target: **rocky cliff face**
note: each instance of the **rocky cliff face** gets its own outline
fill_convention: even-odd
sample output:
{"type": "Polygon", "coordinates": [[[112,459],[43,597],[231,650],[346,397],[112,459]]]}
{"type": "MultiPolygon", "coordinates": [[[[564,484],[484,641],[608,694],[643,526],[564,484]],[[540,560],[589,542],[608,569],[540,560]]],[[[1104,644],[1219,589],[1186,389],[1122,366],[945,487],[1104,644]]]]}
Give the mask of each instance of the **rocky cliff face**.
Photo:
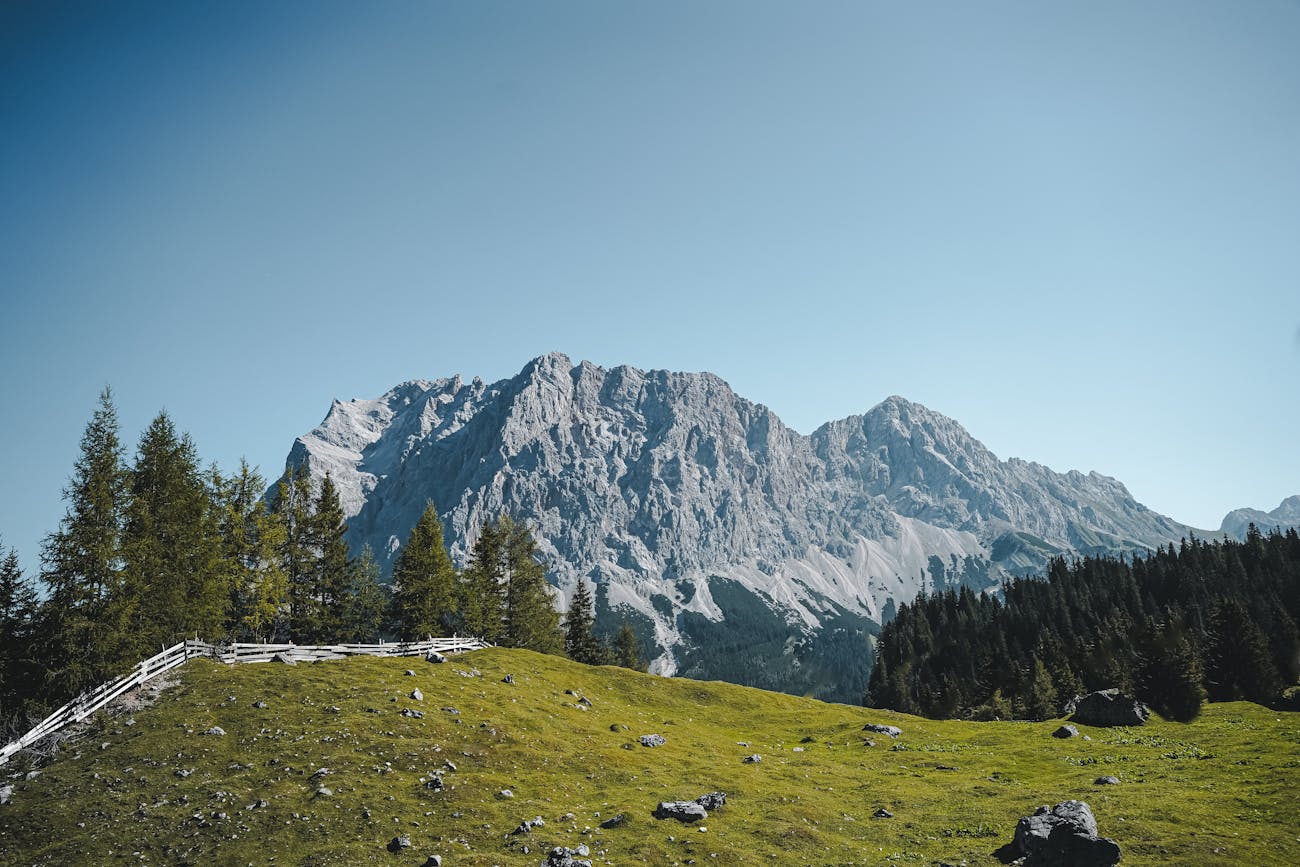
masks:
{"type": "Polygon", "coordinates": [[[1226,515],[1218,533],[1240,539],[1244,539],[1249,525],[1253,523],[1261,532],[1266,533],[1275,528],[1283,528],[1300,527],[1300,494],[1283,500],[1277,508],[1268,512],[1250,508],[1237,509],[1226,515]]]}
{"type": "Polygon", "coordinates": [[[602,368],[554,353],[533,360],[515,377],[492,384],[456,378],[403,383],[378,399],[334,403],[321,425],[295,442],[287,463],[306,463],[316,480],[330,472],[340,491],[354,551],[369,543],[387,570],[428,499],[438,504],[454,557],[463,562],[481,523],[505,512],[535,529],[558,591],[567,598],[579,577],[596,584],[600,618],[607,624],[630,618],[654,647],[656,671],[717,677],[856,700],[865,672],[866,634],[918,590],[963,585],[986,590],[1005,575],[1038,569],[1055,553],[1141,550],[1184,535],[1189,529],[1140,505],[1118,481],[1098,474],[1058,473],[1032,462],[999,460],[952,419],[892,396],[863,415],[828,423],[807,437],[789,428],[769,409],[740,397],[714,374],[602,368]]]}

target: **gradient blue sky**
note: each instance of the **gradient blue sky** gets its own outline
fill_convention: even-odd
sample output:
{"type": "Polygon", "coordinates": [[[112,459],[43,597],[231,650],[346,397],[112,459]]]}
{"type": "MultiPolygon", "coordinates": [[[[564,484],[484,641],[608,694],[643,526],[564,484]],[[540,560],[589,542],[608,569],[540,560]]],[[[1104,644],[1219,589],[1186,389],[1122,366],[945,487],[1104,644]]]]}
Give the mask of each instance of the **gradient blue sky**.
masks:
{"type": "Polygon", "coordinates": [[[73,2],[9,2],[0,12],[0,534],[33,566],[40,537],[55,527],[79,436],[103,384],[114,386],[129,444],[162,406],[195,438],[204,457],[231,468],[242,454],[274,476],[294,438],[320,421],[332,398],[374,397],[404,379],[454,374],[505,377],[552,348],[599,363],[713,371],[803,432],[898,393],[956,418],[998,454],[1115,475],[1150,507],[1212,530],[1230,507],[1271,507],[1300,488],[1300,4],[1293,2],[868,3],[73,2]]]}

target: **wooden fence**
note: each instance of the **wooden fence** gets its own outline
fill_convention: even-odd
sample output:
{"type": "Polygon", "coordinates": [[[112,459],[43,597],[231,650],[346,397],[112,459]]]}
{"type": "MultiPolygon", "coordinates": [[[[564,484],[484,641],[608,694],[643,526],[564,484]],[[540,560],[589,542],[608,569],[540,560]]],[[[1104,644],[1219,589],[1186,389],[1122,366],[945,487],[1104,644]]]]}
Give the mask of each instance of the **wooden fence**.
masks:
{"type": "Polygon", "coordinates": [[[288,644],[212,644],[197,640],[183,641],[137,664],[129,673],[76,697],[55,711],[25,735],[0,748],[0,765],[6,763],[11,756],[69,725],[82,721],[126,692],[196,657],[214,658],[228,664],[268,662],[274,660],[290,663],[343,659],[352,656],[422,656],[434,651],[445,654],[481,649],[492,646],[476,638],[432,638],[422,642],[307,646],[288,644]]]}

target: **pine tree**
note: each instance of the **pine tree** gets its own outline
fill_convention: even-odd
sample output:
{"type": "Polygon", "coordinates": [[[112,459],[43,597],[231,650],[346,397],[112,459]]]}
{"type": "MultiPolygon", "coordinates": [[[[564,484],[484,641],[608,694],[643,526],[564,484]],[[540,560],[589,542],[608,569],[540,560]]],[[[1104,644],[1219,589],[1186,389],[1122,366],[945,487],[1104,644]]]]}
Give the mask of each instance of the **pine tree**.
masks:
{"type": "Polygon", "coordinates": [[[579,577],[567,614],[565,624],[565,653],[569,658],[582,663],[593,665],[607,664],[609,660],[609,652],[605,645],[593,634],[594,616],[593,611],[593,598],[584,580],[579,577]]]}
{"type": "Polygon", "coordinates": [[[1035,658],[1019,697],[1020,703],[1020,717],[1032,720],[1043,720],[1056,717],[1059,713],[1057,691],[1046,667],[1040,659],[1035,658]]]}
{"type": "Polygon", "coordinates": [[[1231,598],[1219,604],[1211,618],[1212,639],[1208,659],[1208,691],[1211,699],[1217,701],[1249,700],[1261,703],[1271,702],[1277,697],[1281,684],[1266,639],[1243,604],[1231,598]]]}
{"type": "Polygon", "coordinates": [[[1137,683],[1138,696],[1166,719],[1181,722],[1190,722],[1199,715],[1207,694],[1203,684],[1204,676],[1199,656],[1191,642],[1186,637],[1166,631],[1157,636],[1145,652],[1137,683]]]}
{"type": "Polygon", "coordinates": [[[11,548],[0,564],[0,721],[11,719],[36,698],[37,674],[39,670],[33,650],[38,603],[35,589],[22,573],[15,548],[11,548]]]}
{"type": "Polygon", "coordinates": [[[563,654],[564,638],[559,626],[559,614],[554,605],[552,593],[545,577],[545,569],[540,562],[534,539],[526,527],[504,516],[497,527],[503,538],[506,561],[506,602],[502,644],[511,647],[525,648],[546,653],[563,654]]]}
{"type": "Polygon", "coordinates": [[[242,459],[238,474],[225,479],[214,468],[212,485],[217,492],[223,567],[228,573],[226,581],[231,590],[231,601],[226,629],[227,634],[239,640],[267,641],[284,635],[287,628],[287,583],[278,554],[283,542],[283,527],[273,517],[262,495],[265,484],[262,477],[242,459]]]}
{"type": "Polygon", "coordinates": [[[122,590],[121,563],[121,531],[126,498],[126,482],[118,420],[110,389],[106,387],[80,441],[80,454],[63,496],[68,506],[60,527],[43,542],[41,579],[48,588],[48,598],[41,611],[41,657],[45,665],[45,690],[52,700],[61,700],[94,686],[114,675],[127,656],[123,645],[125,622],[109,618],[110,612],[119,613],[122,590]]]}
{"type": "Polygon", "coordinates": [[[362,554],[351,563],[350,580],[346,599],[344,624],[340,640],[347,642],[372,643],[380,638],[389,604],[389,596],[379,582],[380,568],[369,545],[362,549],[362,554]]]}
{"type": "Polygon", "coordinates": [[[327,472],[323,480],[311,521],[312,527],[311,541],[315,554],[312,577],[315,617],[303,631],[310,643],[326,643],[338,641],[340,635],[344,632],[352,570],[345,536],[347,529],[338,495],[331,477],[327,472]]]}
{"type": "Polygon", "coordinates": [[[285,471],[277,483],[272,508],[273,523],[279,544],[277,556],[286,585],[289,604],[288,629],[290,638],[295,641],[303,641],[306,634],[313,631],[318,617],[318,603],[313,593],[315,559],[312,549],[312,535],[313,531],[310,478],[305,464],[300,464],[285,471]]]}
{"type": "Polygon", "coordinates": [[[613,651],[616,665],[639,671],[645,670],[639,655],[639,642],[633,629],[625,620],[616,634],[613,651]]]}
{"type": "Polygon", "coordinates": [[[482,527],[473,547],[469,566],[461,576],[459,583],[459,609],[461,613],[461,626],[467,633],[494,644],[500,641],[504,621],[506,568],[504,538],[496,524],[486,523],[482,527]]]}
{"type": "Polygon", "coordinates": [[[173,423],[166,413],[161,411],[142,435],[130,479],[130,494],[122,540],[127,618],[131,626],[131,655],[148,655],[167,645],[194,635],[210,639],[222,634],[231,593],[228,574],[223,573],[217,507],[199,463],[195,446],[187,435],[178,437],[173,423]]]}
{"type": "Polygon", "coordinates": [[[405,640],[419,640],[431,635],[445,635],[455,624],[457,609],[456,590],[458,578],[444,543],[443,530],[433,503],[429,502],[400,552],[394,570],[394,614],[399,636],[405,640]]]}

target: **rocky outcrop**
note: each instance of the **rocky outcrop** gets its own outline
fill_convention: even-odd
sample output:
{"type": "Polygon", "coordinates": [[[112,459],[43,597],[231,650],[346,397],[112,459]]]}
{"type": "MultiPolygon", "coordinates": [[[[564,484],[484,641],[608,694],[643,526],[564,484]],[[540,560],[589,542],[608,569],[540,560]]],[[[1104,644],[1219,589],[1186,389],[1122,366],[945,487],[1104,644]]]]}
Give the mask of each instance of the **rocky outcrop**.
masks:
{"type": "Polygon", "coordinates": [[[685,823],[690,823],[706,819],[708,814],[705,807],[695,801],[674,801],[672,802],[660,802],[652,814],[657,819],[673,819],[685,823]]]}
{"type": "Polygon", "coordinates": [[[1300,527],[1300,494],[1283,500],[1278,507],[1268,512],[1250,508],[1237,509],[1227,514],[1221,524],[1219,534],[1233,537],[1244,540],[1249,526],[1253,523],[1261,533],[1266,533],[1275,528],[1300,527]]]}
{"type": "MultiPolygon", "coordinates": [[[[1054,555],[1075,552],[1143,550],[1185,535],[1189,529],[1140,505],[1119,482],[1095,473],[1057,473],[1036,463],[1000,460],[953,420],[896,396],[860,415],[829,423],[806,436],[787,427],[770,409],[740,397],[714,374],[604,368],[554,353],[532,360],[517,376],[491,384],[455,378],[406,382],[374,400],[336,401],[320,425],[294,443],[287,464],[305,464],[317,484],[329,472],[339,492],[354,551],[370,544],[386,573],[428,501],[438,504],[453,557],[463,564],[483,522],[507,513],[534,530],[559,593],[567,598],[580,577],[596,584],[599,616],[612,623],[630,616],[660,650],[653,671],[707,677],[727,670],[706,652],[686,658],[731,611],[762,609],[788,628],[791,641],[775,643],[778,653],[813,653],[823,624],[882,622],[891,605],[911,600],[917,591],[962,585],[990,589],[1005,574],[1040,568],[1054,555]]],[[[857,701],[865,684],[844,683],[841,699],[857,701]]]]}
{"type": "Polygon", "coordinates": [[[1020,819],[1015,830],[1012,846],[1024,858],[1026,867],[1109,867],[1119,861],[1122,851],[1113,839],[1099,837],[1098,825],[1087,803],[1070,799],[1052,807],[1042,806],[1031,815],[1020,819]]]}
{"type": "Polygon", "coordinates": [[[1094,692],[1077,697],[1067,704],[1066,713],[1071,715],[1072,720],[1081,724],[1102,727],[1127,726],[1135,726],[1144,724],[1150,715],[1149,709],[1139,701],[1113,688],[1094,692]]]}

